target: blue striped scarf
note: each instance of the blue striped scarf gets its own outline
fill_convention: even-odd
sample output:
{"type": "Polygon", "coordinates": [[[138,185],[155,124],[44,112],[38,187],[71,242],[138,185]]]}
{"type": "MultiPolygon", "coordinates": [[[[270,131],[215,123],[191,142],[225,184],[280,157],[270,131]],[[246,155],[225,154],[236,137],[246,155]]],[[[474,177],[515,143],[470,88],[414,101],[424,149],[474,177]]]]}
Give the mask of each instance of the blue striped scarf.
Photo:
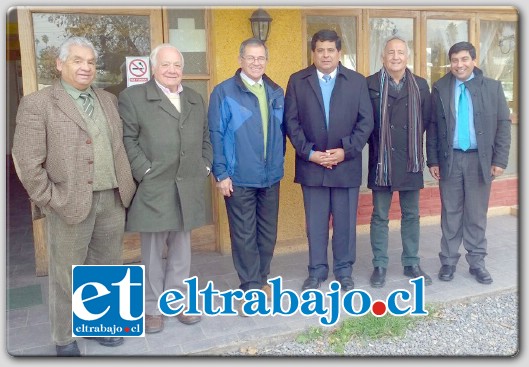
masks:
{"type": "MultiPolygon", "coordinates": [[[[424,169],[423,144],[423,127],[420,92],[414,76],[408,68],[405,69],[408,92],[408,143],[407,172],[411,172],[415,173],[420,172],[424,169]]],[[[378,160],[376,174],[376,186],[391,186],[391,135],[390,124],[387,107],[388,103],[389,79],[389,75],[383,66],[380,72],[380,104],[379,108],[380,114],[380,125],[379,148],[378,160]]]]}

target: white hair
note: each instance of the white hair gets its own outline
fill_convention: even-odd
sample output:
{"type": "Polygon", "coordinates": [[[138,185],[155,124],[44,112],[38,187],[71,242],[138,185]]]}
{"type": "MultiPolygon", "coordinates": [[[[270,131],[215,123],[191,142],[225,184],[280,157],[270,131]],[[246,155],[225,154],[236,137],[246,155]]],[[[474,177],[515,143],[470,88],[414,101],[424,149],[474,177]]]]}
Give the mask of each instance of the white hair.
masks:
{"type": "Polygon", "coordinates": [[[70,47],[74,45],[85,47],[92,49],[96,60],[98,57],[98,53],[93,44],[87,39],[83,37],[79,37],[71,37],[66,40],[60,45],[58,58],[63,62],[66,62],[70,53],[70,47]]]}
{"type": "Polygon", "coordinates": [[[157,59],[159,51],[164,48],[170,48],[176,50],[180,55],[182,63],[182,69],[184,66],[184,59],[183,55],[178,48],[173,45],[169,43],[164,43],[159,45],[153,49],[150,55],[150,59],[151,65],[153,69],[155,68],[158,60],[157,59]]]}

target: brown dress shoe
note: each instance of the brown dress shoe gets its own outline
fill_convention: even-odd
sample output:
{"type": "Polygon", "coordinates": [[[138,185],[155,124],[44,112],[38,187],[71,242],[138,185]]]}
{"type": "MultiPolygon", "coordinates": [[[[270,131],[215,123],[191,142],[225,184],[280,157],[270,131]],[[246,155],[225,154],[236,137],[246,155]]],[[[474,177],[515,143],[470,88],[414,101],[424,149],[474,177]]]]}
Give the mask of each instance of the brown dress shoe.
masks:
{"type": "Polygon", "coordinates": [[[266,294],[266,296],[268,301],[272,300],[271,299],[271,289],[270,285],[266,284],[260,289],[266,294]]]}
{"type": "Polygon", "coordinates": [[[239,301],[239,304],[237,308],[238,315],[242,317],[249,317],[244,311],[243,307],[245,303],[245,300],[243,299],[239,301]]]}
{"type": "Polygon", "coordinates": [[[164,320],[162,315],[146,315],[145,318],[145,332],[148,333],[156,333],[161,332],[164,328],[164,320]]]}
{"type": "Polygon", "coordinates": [[[185,308],[181,313],[176,316],[178,320],[179,321],[184,324],[189,325],[191,325],[199,322],[200,320],[201,322],[201,316],[199,315],[184,315],[183,313],[187,311],[187,308],[185,308]]]}

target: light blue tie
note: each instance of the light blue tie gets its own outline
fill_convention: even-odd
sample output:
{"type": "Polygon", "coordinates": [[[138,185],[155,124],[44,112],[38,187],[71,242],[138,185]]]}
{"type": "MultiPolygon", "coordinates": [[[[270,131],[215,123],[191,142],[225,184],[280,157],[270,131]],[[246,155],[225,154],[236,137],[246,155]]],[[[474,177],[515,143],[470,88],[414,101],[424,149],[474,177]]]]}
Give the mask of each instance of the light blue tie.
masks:
{"type": "Polygon", "coordinates": [[[326,83],[330,81],[331,77],[330,75],[326,74],[322,76],[322,77],[326,83]]]}
{"type": "Polygon", "coordinates": [[[458,129],[458,135],[459,147],[464,151],[470,148],[469,110],[469,105],[468,98],[465,92],[466,88],[463,82],[461,85],[460,83],[461,91],[459,98],[458,107],[458,119],[457,123],[458,129]]]}

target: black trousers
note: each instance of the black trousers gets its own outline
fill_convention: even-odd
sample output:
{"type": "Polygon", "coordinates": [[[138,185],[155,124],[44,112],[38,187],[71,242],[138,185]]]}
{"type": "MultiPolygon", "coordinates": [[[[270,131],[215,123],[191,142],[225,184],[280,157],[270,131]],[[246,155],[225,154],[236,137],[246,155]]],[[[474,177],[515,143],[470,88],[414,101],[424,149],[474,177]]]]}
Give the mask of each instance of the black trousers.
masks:
{"type": "Polygon", "coordinates": [[[233,263],[240,280],[240,289],[245,291],[251,289],[260,289],[266,284],[277,237],[277,231],[280,183],[278,182],[270,187],[260,188],[233,186],[233,192],[230,197],[225,197],[230,233],[233,263]]]}
{"type": "Polygon", "coordinates": [[[309,260],[308,271],[310,276],[324,280],[328,278],[329,266],[327,255],[329,240],[329,222],[332,215],[333,222],[332,244],[333,262],[333,273],[336,278],[352,275],[353,265],[356,259],[356,227],[359,187],[348,188],[326,187],[314,187],[302,185],[309,250],[309,260]]]}

